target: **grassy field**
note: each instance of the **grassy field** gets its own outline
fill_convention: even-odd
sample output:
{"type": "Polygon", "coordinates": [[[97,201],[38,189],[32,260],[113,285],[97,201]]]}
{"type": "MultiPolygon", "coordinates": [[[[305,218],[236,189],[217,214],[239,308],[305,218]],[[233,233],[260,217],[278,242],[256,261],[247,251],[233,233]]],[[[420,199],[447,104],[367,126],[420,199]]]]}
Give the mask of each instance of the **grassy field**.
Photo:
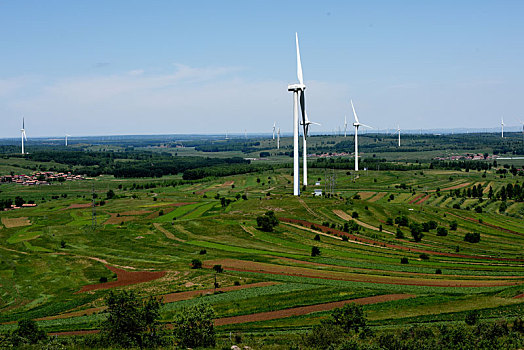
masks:
{"type": "MultiPolygon", "coordinates": [[[[40,326],[51,332],[96,329],[105,313],[89,311],[102,305],[107,288],[78,293],[83,286],[100,283],[101,277],[115,283],[120,279],[107,266],[119,268],[129,272],[164,271],[163,278],[114,287],[133,290],[142,296],[212,290],[216,278],[220,293],[207,292],[189,299],[165,303],[161,311],[162,321],[169,324],[180,307],[205,300],[213,306],[219,319],[252,315],[252,322],[224,324],[218,327],[219,333],[239,332],[256,335],[262,332],[300,332],[317,323],[329,313],[322,311],[287,317],[277,317],[281,310],[354,299],[404,293],[407,298],[364,305],[372,327],[464,320],[466,311],[477,309],[486,320],[523,314],[524,298],[514,298],[524,293],[524,203],[506,200],[507,210],[500,212],[501,200],[489,199],[486,191],[481,199],[457,196],[455,190],[465,191],[480,183],[496,192],[508,184],[522,183],[522,178],[508,174],[501,177],[494,168],[485,172],[448,170],[378,171],[360,171],[358,178],[344,170],[309,169],[310,181],[320,179],[321,186],[309,186],[300,198],[292,197],[291,169],[281,168],[273,171],[199,180],[191,183],[172,185],[181,176],[141,179],[119,179],[109,176],[32,187],[10,184],[0,184],[0,199],[20,197],[38,203],[36,207],[0,212],[0,332],[13,329],[12,321],[28,317],[37,319],[40,326]],[[395,224],[396,217],[404,217],[412,223],[434,222],[436,226],[426,231],[420,243],[413,240],[409,227],[395,224]],[[256,217],[273,210],[280,223],[273,232],[264,232],[257,228],[256,217]],[[337,175],[333,196],[319,198],[312,195],[314,188],[324,188],[326,175],[337,175]],[[465,234],[473,232],[481,234],[478,244],[464,241],[465,234]],[[257,321],[256,314],[277,311],[275,319],[257,321]],[[203,269],[191,269],[192,259],[202,260],[203,269]],[[94,209],[90,206],[93,189],[99,203],[94,209]],[[312,246],[320,248],[321,255],[311,257],[312,246]],[[446,228],[447,236],[437,236],[437,228],[446,228]],[[214,273],[213,265],[222,265],[224,272],[214,273]],[[256,282],[272,282],[268,285],[249,287],[256,282]],[[109,190],[115,191],[115,198],[106,198],[109,190]],[[397,230],[405,237],[397,239],[397,230]],[[228,290],[236,284],[240,289],[228,290]]],[[[4,160],[0,163],[0,173],[27,172],[35,165],[22,159],[4,160]]],[[[176,151],[196,155],[190,149],[176,151]]]]}

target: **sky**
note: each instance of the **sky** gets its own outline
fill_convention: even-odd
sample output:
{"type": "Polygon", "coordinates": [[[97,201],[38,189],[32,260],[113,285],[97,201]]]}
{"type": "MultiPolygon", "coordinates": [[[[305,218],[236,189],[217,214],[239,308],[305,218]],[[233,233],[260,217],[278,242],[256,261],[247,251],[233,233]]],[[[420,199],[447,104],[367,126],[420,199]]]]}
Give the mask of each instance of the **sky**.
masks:
{"type": "Polygon", "coordinates": [[[496,128],[503,117],[506,125],[517,126],[524,117],[521,104],[524,94],[524,1],[447,1],[282,1],[135,1],[0,0],[0,137],[19,137],[23,116],[28,137],[59,136],[67,134],[78,136],[96,135],[271,132],[274,121],[283,132],[292,132],[293,98],[286,85],[297,82],[296,67],[295,31],[299,36],[306,93],[308,117],[323,126],[312,126],[314,132],[330,132],[344,127],[344,114],[352,122],[349,100],[353,99],[360,121],[381,130],[399,125],[402,129],[461,128],[496,128]]]}

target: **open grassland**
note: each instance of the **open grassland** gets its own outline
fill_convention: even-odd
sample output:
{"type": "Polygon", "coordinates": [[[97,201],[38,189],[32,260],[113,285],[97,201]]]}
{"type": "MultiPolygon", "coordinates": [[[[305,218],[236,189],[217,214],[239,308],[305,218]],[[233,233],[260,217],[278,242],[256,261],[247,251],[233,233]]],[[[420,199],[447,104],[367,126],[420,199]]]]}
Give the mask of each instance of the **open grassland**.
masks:
{"type": "Polygon", "coordinates": [[[37,207],[1,212],[0,236],[0,331],[13,329],[12,322],[25,317],[35,318],[46,331],[58,332],[95,330],[105,316],[103,299],[110,289],[130,289],[145,297],[151,295],[163,298],[162,322],[169,323],[182,307],[205,300],[217,311],[217,324],[220,333],[277,330],[292,332],[310,327],[326,316],[331,308],[353,301],[362,303],[374,328],[431,321],[452,322],[464,319],[465,312],[477,308],[484,319],[522,315],[524,298],[514,298],[524,293],[524,203],[507,200],[507,210],[500,212],[501,200],[489,199],[485,185],[496,191],[509,183],[522,180],[514,176],[501,177],[493,171],[475,172],[434,170],[414,171],[363,171],[356,177],[339,169],[333,196],[320,198],[312,196],[313,188],[324,188],[326,172],[322,169],[310,169],[310,181],[320,179],[321,186],[310,186],[299,199],[291,195],[291,169],[283,168],[274,171],[209,179],[174,185],[179,176],[168,176],[157,179],[118,179],[108,176],[41,187],[28,187],[12,184],[0,184],[0,199],[18,196],[37,202],[37,207]],[[420,242],[413,240],[409,227],[394,222],[399,216],[419,225],[432,221],[437,225],[425,232],[420,242]],[[272,233],[257,229],[256,217],[273,210],[280,223],[272,233]],[[457,196],[456,190],[462,191],[480,184],[483,188],[481,199],[457,196]],[[465,234],[473,232],[481,234],[478,244],[464,241],[465,234]],[[202,269],[191,269],[194,258],[202,261],[202,269]],[[311,256],[312,246],[320,248],[320,255],[311,256]],[[93,187],[98,206],[91,206],[93,187]],[[215,273],[214,265],[221,265],[225,272],[215,273]],[[446,228],[446,235],[437,235],[438,228],[446,228]],[[107,199],[109,189],[116,194],[107,199]],[[219,288],[214,288],[215,277],[219,288]]]}

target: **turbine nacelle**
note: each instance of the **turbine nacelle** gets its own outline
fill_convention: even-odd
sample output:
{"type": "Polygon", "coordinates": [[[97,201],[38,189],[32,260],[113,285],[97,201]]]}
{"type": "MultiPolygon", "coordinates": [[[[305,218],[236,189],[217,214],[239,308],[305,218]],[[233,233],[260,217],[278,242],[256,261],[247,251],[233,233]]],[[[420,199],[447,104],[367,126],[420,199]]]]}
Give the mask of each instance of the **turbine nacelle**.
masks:
{"type": "Polygon", "coordinates": [[[297,84],[292,84],[288,85],[288,91],[303,91],[307,88],[306,87],[304,84],[296,83],[297,84]]]}

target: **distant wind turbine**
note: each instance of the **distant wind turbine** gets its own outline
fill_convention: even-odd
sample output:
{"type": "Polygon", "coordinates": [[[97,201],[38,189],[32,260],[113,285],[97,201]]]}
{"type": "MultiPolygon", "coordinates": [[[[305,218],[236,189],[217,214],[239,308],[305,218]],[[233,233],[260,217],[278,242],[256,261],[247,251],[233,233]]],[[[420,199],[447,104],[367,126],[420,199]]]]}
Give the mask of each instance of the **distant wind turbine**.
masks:
{"type": "Polygon", "coordinates": [[[65,146],[68,146],[68,137],[72,136],[67,134],[65,136],[65,146]]]}
{"type": "Polygon", "coordinates": [[[275,136],[276,126],[276,122],[275,120],[273,127],[273,140],[275,140],[275,136]]]}
{"type": "Polygon", "coordinates": [[[401,132],[399,125],[397,126],[398,138],[398,147],[400,147],[400,130],[401,132]]]}
{"type": "Polygon", "coordinates": [[[23,123],[21,131],[21,152],[23,156],[25,154],[24,145],[24,138],[26,142],[27,140],[25,129],[25,120],[23,117],[23,123]]]}
{"type": "Polygon", "coordinates": [[[280,128],[279,126],[277,133],[277,149],[281,148],[280,147],[280,128]]]}
{"type": "Polygon", "coordinates": [[[501,137],[504,138],[504,126],[503,117],[501,117],[501,137]]]}
{"type": "Polygon", "coordinates": [[[348,136],[347,135],[347,118],[345,114],[344,119],[344,137],[348,136]]]}
{"type": "Polygon", "coordinates": [[[353,125],[355,128],[355,137],[354,135],[355,141],[355,171],[358,171],[358,128],[361,126],[366,127],[371,129],[373,128],[369,126],[364,124],[361,124],[358,119],[352,100],[350,100],[353,113],[355,121],[353,125]]]}

